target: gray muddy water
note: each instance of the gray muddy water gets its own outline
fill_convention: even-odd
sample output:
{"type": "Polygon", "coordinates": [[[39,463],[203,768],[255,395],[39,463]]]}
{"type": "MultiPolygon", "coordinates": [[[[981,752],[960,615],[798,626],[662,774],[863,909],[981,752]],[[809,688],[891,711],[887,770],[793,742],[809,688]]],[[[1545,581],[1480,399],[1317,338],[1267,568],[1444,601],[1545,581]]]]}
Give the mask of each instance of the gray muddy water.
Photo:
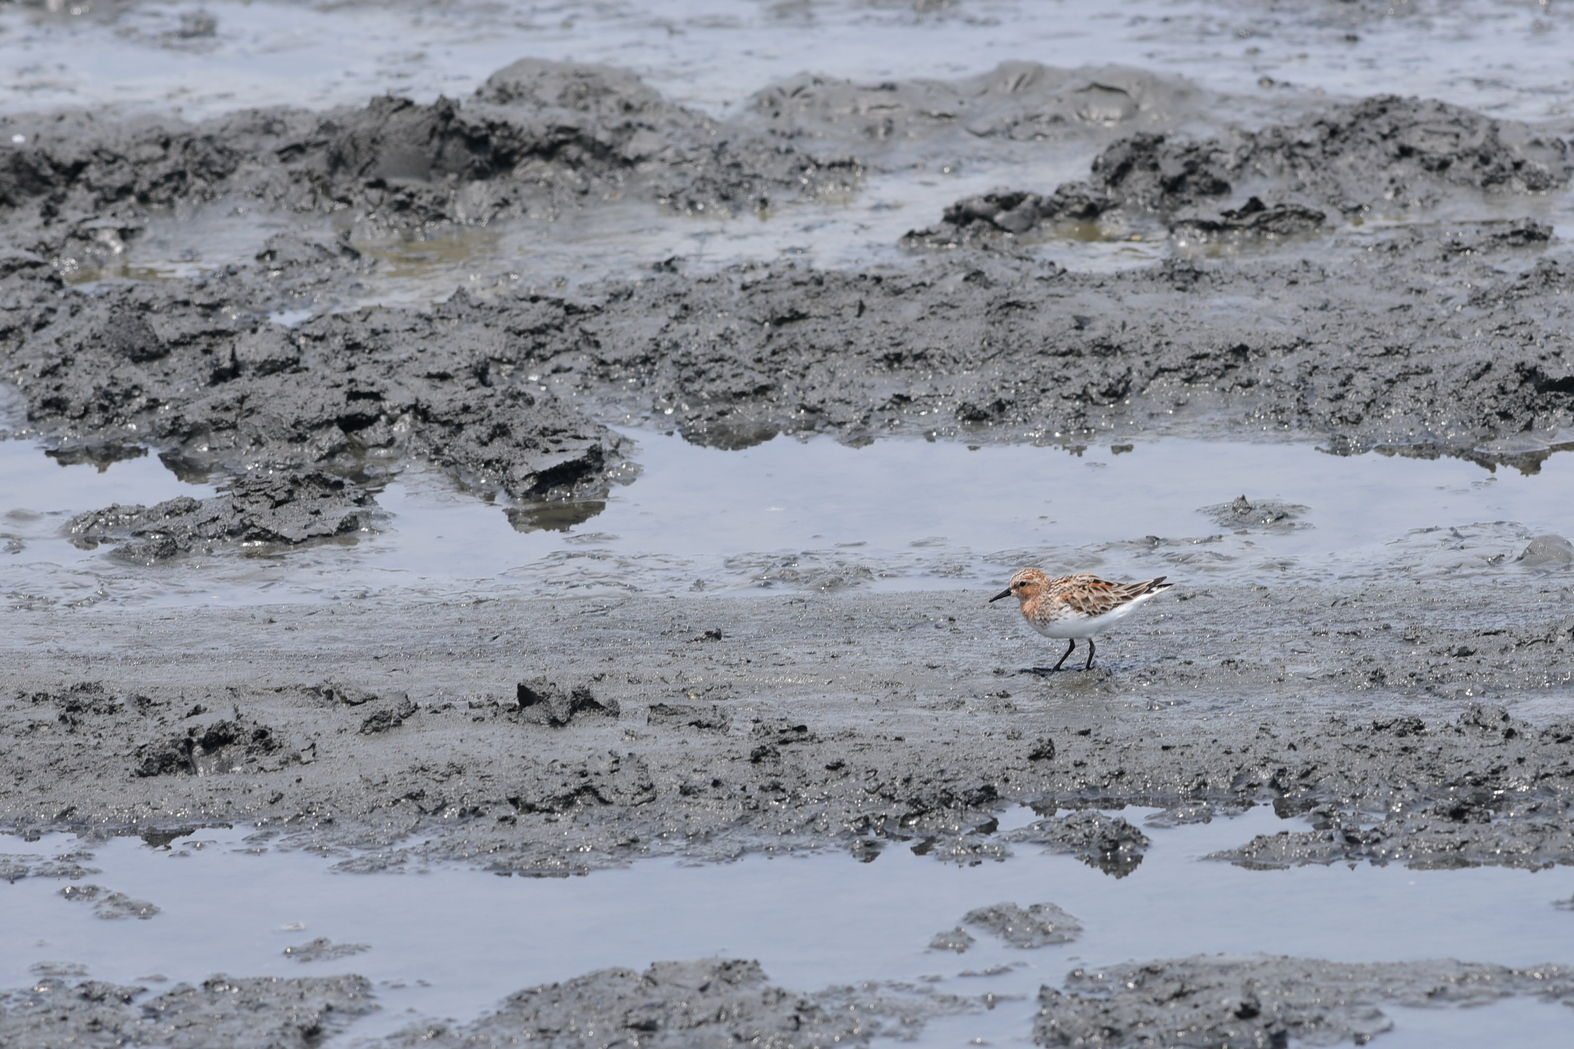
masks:
{"type": "Polygon", "coordinates": [[[624,431],[634,442],[638,476],[600,500],[499,507],[417,465],[379,492],[380,527],[295,551],[256,545],[137,568],[115,557],[111,548],[81,548],[67,534],[71,515],[108,505],[212,494],[210,486],[181,482],[151,454],[102,465],[66,464],[22,440],[0,442],[0,531],[10,600],[86,600],[155,605],[341,599],[379,594],[492,596],[557,589],[645,592],[988,588],[1024,562],[1120,575],[1167,571],[1179,578],[1308,582],[1404,574],[1410,578],[1511,573],[1531,537],[1567,528],[1566,507],[1574,504],[1574,456],[1539,448],[1518,469],[1378,454],[1336,457],[1307,444],[1165,439],[1104,446],[966,445],[894,439],[853,447],[827,439],[778,438],[742,451],[716,450],[650,431],[624,431]]]}
{"type": "MultiPolygon", "coordinates": [[[[96,979],[142,984],[200,980],[213,971],[294,976],[356,971],[373,981],[381,1009],[326,1044],[350,1046],[432,1018],[475,1016],[520,987],[560,981],[591,970],[681,958],[753,958],[783,986],[808,990],[875,979],[916,1011],[911,1044],[1025,1046],[1040,984],[1056,985],[1067,971],[1137,956],[1288,954],[1348,962],[1394,962],[1458,956],[1517,967],[1574,961],[1573,917],[1550,906],[1574,887],[1568,873],[1492,869],[1425,873],[1397,867],[1314,866],[1275,872],[1248,871],[1206,859],[1210,853],[1289,825],[1263,807],[1240,817],[1151,831],[1154,844],[1130,873],[1117,878],[1067,856],[1023,851],[1008,861],[956,866],[895,847],[862,864],[846,856],[748,858],[730,865],[688,866],[656,861],[571,879],[496,878],[480,871],[436,867],[410,874],[336,874],[333,857],[269,850],[267,831],[200,829],[153,848],[132,837],[85,841],[70,835],[0,839],[1,850],[93,868],[75,878],[157,906],[158,914],[114,920],[62,895],[63,880],[36,876],[2,886],[12,947],[0,963],[0,982],[20,986],[63,959],[79,963],[96,979]],[[1084,932],[1070,943],[1024,949],[981,931],[963,953],[932,948],[929,941],[973,910],[1000,902],[1053,902],[1081,922],[1084,932]],[[339,949],[319,958],[302,948],[323,938],[339,949]]],[[[1525,996],[1478,1010],[1399,1008],[1383,1044],[1405,1049],[1513,1031],[1512,1045],[1529,1049],[1562,1047],[1573,1020],[1567,1007],[1525,996]]],[[[1004,814],[995,831],[1006,835],[1038,818],[1026,807],[1004,814]]]]}
{"type": "Polygon", "coordinates": [[[1361,94],[1379,88],[1442,97],[1504,116],[1533,119],[1569,115],[1571,26],[1543,4],[1402,3],[1386,5],[1330,5],[1307,17],[1256,5],[1167,0],[1111,5],[1084,0],[1043,4],[997,0],[982,4],[736,3],[714,0],[486,5],[236,3],[205,2],[199,13],[178,2],[142,4],[110,20],[92,4],[15,5],[2,13],[11,75],[0,80],[0,112],[73,105],[175,108],[193,117],[264,102],[319,106],[358,101],[385,90],[420,98],[467,94],[491,71],[522,55],[630,67],[667,94],[721,112],[766,82],[805,71],[870,80],[916,76],[955,77],[981,72],[1005,56],[1062,64],[1127,64],[1172,71],[1242,92],[1260,88],[1262,79],[1338,94],[1361,94]]]}

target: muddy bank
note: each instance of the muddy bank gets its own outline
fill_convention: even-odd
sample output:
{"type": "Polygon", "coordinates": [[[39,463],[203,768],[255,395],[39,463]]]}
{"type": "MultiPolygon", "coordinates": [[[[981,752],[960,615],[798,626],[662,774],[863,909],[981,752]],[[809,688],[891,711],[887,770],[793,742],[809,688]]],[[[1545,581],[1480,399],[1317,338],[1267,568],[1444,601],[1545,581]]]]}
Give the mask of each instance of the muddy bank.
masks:
{"type": "Polygon", "coordinates": [[[560,1047],[595,1047],[622,1042],[668,1049],[720,1049],[745,1044],[793,1049],[829,1045],[864,1046],[877,1036],[911,1036],[929,1015],[963,1007],[963,1003],[940,996],[904,998],[873,986],[827,990],[812,994],[790,991],[772,984],[756,961],[657,962],[642,973],[626,969],[603,970],[557,984],[524,989],[509,997],[498,1010],[467,1024],[423,1024],[398,1033],[377,1044],[393,1047],[433,1046],[442,1049],[500,1049],[539,1039],[560,1047]]]}
{"type": "Polygon", "coordinates": [[[1434,239],[1406,233],[1324,265],[1304,259],[1174,263],[1116,275],[1071,274],[1051,265],[960,257],[898,273],[819,272],[781,264],[689,279],[659,275],[609,294],[605,306],[580,318],[589,338],[546,361],[555,383],[591,399],[618,390],[613,407],[663,418],[702,443],[745,444],[779,432],[829,432],[855,438],[902,432],[975,440],[1024,440],[1109,433],[1286,431],[1325,434],[1343,451],[1397,443],[1463,453],[1497,438],[1542,439],[1574,418],[1574,386],[1567,354],[1567,266],[1557,257],[1498,238],[1509,224],[1483,223],[1434,239]],[[1471,246],[1459,255],[1443,247],[1456,235],[1471,246]],[[1273,303],[1267,311],[1238,308],[1247,301],[1273,303]],[[1439,297],[1433,276],[1452,289],[1439,297]]]}
{"type": "Polygon", "coordinates": [[[849,189],[860,180],[858,164],[844,157],[816,158],[775,137],[721,123],[665,100],[629,72],[608,67],[523,59],[495,73],[470,98],[422,104],[391,96],[323,113],[289,108],[255,109],[193,125],[155,117],[100,119],[90,112],[71,111],[10,119],[15,135],[0,167],[0,204],[16,218],[17,246],[40,251],[54,249],[63,233],[87,249],[133,238],[151,211],[229,198],[298,213],[349,212],[357,221],[398,226],[428,223],[484,223],[504,217],[541,214],[630,194],[683,211],[754,211],[769,207],[773,197],[849,189]]]}
{"type": "Polygon", "coordinates": [[[303,230],[323,231],[306,217],[333,215],[337,228],[406,229],[437,225],[476,225],[527,217],[543,221],[629,199],[692,215],[764,214],[782,203],[846,197],[858,189],[867,171],[966,163],[1025,142],[1095,148],[1120,134],[1183,126],[1215,127],[1208,115],[1226,108],[1240,118],[1260,109],[1244,98],[1228,100],[1178,78],[1118,67],[1060,68],[1013,60],[986,74],[950,81],[919,79],[868,84],[807,74],[762,87],[730,118],[716,119],[667,99],[625,69],[524,58],[497,71],[467,98],[421,103],[390,95],[322,112],[282,107],[252,109],[194,124],[154,116],[106,117],[75,110],[9,117],[12,140],[0,157],[0,207],[9,213],[16,248],[42,255],[66,272],[89,271],[142,236],[149,219],[171,208],[183,213],[216,201],[298,216],[303,230]]]}
{"type": "Polygon", "coordinates": [[[343,481],[319,473],[278,477],[255,476],[238,479],[223,494],[207,499],[181,497],[150,506],[118,504],[74,517],[67,527],[76,545],[90,549],[103,544],[115,544],[115,556],[134,564],[148,565],[198,549],[209,552],[235,544],[284,548],[309,541],[371,530],[376,520],[368,493],[347,488],[343,481]]]}
{"type": "MultiPolygon", "coordinates": [[[[93,297],[63,294],[59,312],[41,330],[14,331],[9,376],[28,396],[30,420],[67,441],[77,456],[91,459],[100,445],[112,456],[130,434],[162,451],[176,472],[194,476],[259,473],[293,475],[270,486],[315,495],[335,480],[374,484],[411,457],[436,463],[482,493],[503,492],[522,501],[603,491],[622,460],[622,439],[524,374],[503,330],[446,330],[438,343],[430,320],[413,313],[363,312],[350,323],[330,316],[295,330],[251,316],[238,318],[222,290],[198,284],[178,288],[131,286],[93,297]]],[[[228,505],[211,504],[207,510],[225,519],[216,530],[245,533],[243,486],[228,505]]],[[[346,489],[334,506],[341,522],[366,495],[346,489]]],[[[529,306],[511,318],[520,327],[532,325],[529,306]]]]}
{"type": "Polygon", "coordinates": [[[1116,877],[1140,863],[1145,837],[1131,825],[1058,811],[1127,803],[1166,808],[1182,820],[1269,801],[1284,815],[1310,814],[1280,849],[1243,841],[1239,861],[1261,865],[1342,859],[1438,866],[1497,864],[1533,867],[1574,862],[1574,727],[1555,717],[1527,721],[1502,708],[1552,709],[1574,679],[1565,581],[1495,587],[1491,620],[1444,585],[1425,597],[1363,587],[1200,587],[1101,644],[1098,668],[1040,678],[1018,672],[1041,661],[1040,642],[1007,616],[989,617],[978,594],[839,594],[763,599],[607,597],[404,607],[374,601],[161,615],[129,611],[16,611],[4,654],[15,666],[0,759],[18,773],[0,787],[0,819],[9,829],[156,827],[200,821],[258,822],[294,843],[374,849],[348,863],[357,869],[396,867],[414,857],[467,860],[501,871],[567,873],[664,853],[719,860],[756,848],[838,847],[869,858],[899,843],[953,862],[987,862],[1028,846],[1068,849],[1116,877]],[[1046,822],[1009,835],[993,822],[1013,802],[1039,806],[1046,822]]]}
{"type": "Polygon", "coordinates": [[[191,471],[322,470],[353,480],[374,479],[411,458],[435,462],[474,488],[527,500],[604,491],[624,459],[620,441],[595,418],[660,419],[699,443],[739,447],[781,432],[824,432],[855,440],[889,433],[1009,441],[1145,432],[1203,434],[1277,431],[1325,435],[1337,451],[1397,445],[1494,461],[1493,441],[1510,459],[1574,423],[1574,378],[1568,358],[1570,269],[1559,248],[1502,237],[1514,223],[1481,223],[1426,233],[1402,230],[1328,264],[1271,259],[1181,262],[1115,275],[1071,274],[1049,264],[981,258],[921,264],[902,272],[828,272],[781,264],[696,276],[666,271],[573,296],[457,296],[430,311],[379,309],[317,317],[292,328],[234,310],[221,282],[142,284],[82,297],[41,276],[32,312],[18,308],[6,333],[6,378],[21,388],[34,427],[81,447],[145,440],[191,471]],[[1236,308],[1267,297],[1269,312],[1236,308]]]}
{"type": "MultiPolygon", "coordinates": [[[[1572,170],[1567,140],[1436,101],[1380,96],[1325,111],[1295,123],[1256,130],[1234,129],[1217,138],[1191,140],[1144,132],[1120,139],[1094,159],[1089,180],[1065,183],[1049,193],[1013,192],[970,198],[948,208],[940,225],[908,236],[912,247],[950,246],[970,237],[1027,233],[1046,223],[1099,221],[1115,229],[1156,221],[1178,235],[1207,238],[1226,235],[1285,236],[1313,233],[1327,224],[1437,210],[1455,202],[1465,193],[1500,198],[1544,194],[1567,187],[1572,170]]],[[[1521,233],[1531,240],[1546,240],[1549,229],[1521,233]]]]}
{"type": "MultiPolygon", "coordinates": [[[[1054,1047],[1094,1044],[1122,1049],[1153,1045],[1361,1044],[1395,1027],[1383,1005],[1468,1008],[1519,996],[1566,1003],[1574,999],[1574,971],[1555,965],[1521,968],[1451,961],[1357,964],[1263,955],[1178,958],[1071,972],[1061,987],[1043,986],[1032,1033],[1037,1044],[1054,1047]]],[[[776,987],[755,961],[660,961],[642,972],[609,968],[550,985],[522,989],[474,1021],[424,1022],[382,1038],[356,1040],[365,1046],[489,1049],[540,1040],[569,1049],[600,1046],[625,1039],[656,1047],[725,1047],[743,1043],[798,1049],[830,1044],[864,1046],[877,1037],[912,1037],[934,1016],[993,1006],[993,1002],[869,984],[808,993],[776,987]]],[[[289,979],[212,977],[199,986],[181,985],[160,994],[141,986],[113,985],[50,972],[32,987],[0,992],[0,1036],[17,1049],[44,1049],[62,1037],[114,1039],[114,1044],[179,1047],[212,1044],[281,1049],[318,1045],[376,1007],[369,982],[358,976],[289,979]]]]}
{"type": "Polygon", "coordinates": [[[1271,956],[1232,958],[1212,956],[1128,964],[1095,971],[1075,970],[1067,978],[1064,990],[1044,987],[1033,1035],[1038,1045],[1130,1047],[1160,1045],[1252,1046],[1362,1044],[1394,1027],[1380,1007],[1385,1004],[1435,1007],[1477,1005],[1518,995],[1568,1003],[1574,1000],[1574,970],[1556,965],[1520,969],[1458,962],[1356,964],[1271,956]]]}
{"type": "Polygon", "coordinates": [[[110,984],[81,978],[82,973],[70,971],[43,973],[32,987],[0,991],[0,1041],[14,1049],[49,1049],[65,1044],[163,1047],[181,1049],[221,1044],[239,1049],[309,1049],[376,1008],[370,983],[360,975],[288,979],[272,977],[233,978],[217,974],[198,986],[181,984],[159,993],[144,986],[110,984]]]}

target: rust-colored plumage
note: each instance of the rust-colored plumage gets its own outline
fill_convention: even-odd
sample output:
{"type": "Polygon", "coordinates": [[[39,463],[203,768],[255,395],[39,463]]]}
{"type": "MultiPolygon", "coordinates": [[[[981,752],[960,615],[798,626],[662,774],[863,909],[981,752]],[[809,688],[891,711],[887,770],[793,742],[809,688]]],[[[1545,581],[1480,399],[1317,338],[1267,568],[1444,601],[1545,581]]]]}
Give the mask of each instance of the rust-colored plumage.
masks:
{"type": "Polygon", "coordinates": [[[1093,636],[1129,613],[1139,604],[1171,586],[1161,577],[1130,583],[1111,582],[1089,574],[1051,578],[1037,568],[1024,568],[1013,575],[1007,588],[989,600],[994,601],[1010,596],[1018,597],[1021,613],[1028,624],[1045,636],[1070,639],[1070,646],[1051,670],[1058,670],[1076,646],[1076,638],[1088,640],[1089,654],[1084,669],[1091,668],[1095,650],[1093,636]]]}

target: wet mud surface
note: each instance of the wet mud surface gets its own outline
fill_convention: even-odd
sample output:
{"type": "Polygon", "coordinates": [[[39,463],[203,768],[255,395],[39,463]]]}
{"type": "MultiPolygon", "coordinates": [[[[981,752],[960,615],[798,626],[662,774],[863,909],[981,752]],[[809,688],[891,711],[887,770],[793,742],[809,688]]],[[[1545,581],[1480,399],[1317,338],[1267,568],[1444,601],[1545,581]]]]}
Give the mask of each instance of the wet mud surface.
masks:
{"type": "Polygon", "coordinates": [[[1156,610],[1102,646],[1095,669],[1028,676],[1044,644],[966,591],[912,596],[848,593],[779,598],[565,598],[404,611],[375,602],[141,615],[79,609],[73,617],[92,649],[60,643],[56,611],[14,613],[5,655],[14,663],[3,738],[11,779],[0,788],[0,818],[17,829],[258,821],[295,843],[368,848],[351,866],[376,870],[423,858],[462,857],[500,871],[541,874],[583,871],[651,854],[722,860],[761,846],[877,850],[901,841],[960,862],[1001,858],[1022,847],[1069,851],[1114,874],[1140,863],[1146,837],[1124,821],[1060,810],[1128,804],[1168,808],[1184,821],[1261,802],[1313,818],[1315,829],[1247,842],[1227,859],[1253,866],[1354,861],[1541,867],[1573,862],[1574,725],[1565,717],[1525,719],[1509,709],[1555,709],[1574,678],[1566,584],[1503,588],[1492,620],[1434,599],[1333,588],[1208,587],[1156,610]],[[1040,806],[1051,819],[1008,833],[992,833],[989,821],[1011,802],[1040,806]],[[1347,629],[1320,625],[1333,601],[1347,629]],[[236,631],[254,636],[244,652],[232,646],[236,631]],[[1425,630],[1392,628],[1392,621],[1426,622],[1425,630]]]}
{"type": "Polygon", "coordinates": [[[1282,957],[1223,958],[1197,957],[1071,973],[1065,992],[1045,988],[1034,1038],[1042,1046],[1113,1045],[1210,1045],[1225,1046],[1362,1044],[1394,1027],[1381,1008],[1382,1004],[1435,1005],[1443,1002],[1478,1004],[1520,994],[1566,1003],[1574,999],[1574,970],[1559,965],[1528,969],[1443,962],[1404,964],[1340,964],[1282,957]]]}
{"type": "MultiPolygon", "coordinates": [[[[1315,439],[1336,455],[1378,450],[1533,471],[1574,428],[1574,256],[1568,248],[1574,119],[1527,120],[1373,89],[1348,98],[1263,80],[1257,94],[1124,65],[1073,68],[1013,59],[984,74],[863,80],[808,71],[755,85],[724,112],[682,100],[623,67],[523,58],[452,98],[391,94],[327,108],[239,104],[215,116],[11,110],[0,159],[0,379],[16,391],[10,427],[68,462],[107,464],[146,452],[215,494],[98,506],[64,526],[81,548],[108,547],[125,571],[328,544],[381,527],[387,484],[417,466],[515,510],[523,531],[552,503],[573,517],[640,473],[621,424],[659,426],[709,448],[744,449],[782,433],[1012,445],[1154,436],[1315,439]],[[472,235],[501,228],[545,244],[595,222],[834,222],[904,178],[926,186],[859,266],[827,267],[783,251],[541,271],[472,235]],[[399,263],[368,244],[433,244],[470,244],[473,280],[433,279],[421,305],[385,303],[399,263]],[[184,269],[147,269],[140,251],[190,224],[184,269]],[[222,253],[202,241],[215,215],[243,230],[222,253]]],[[[1155,827],[1219,818],[1268,802],[1294,829],[1244,839],[1210,859],[1253,871],[1326,864],[1545,869],[1574,864],[1574,591],[1568,538],[1495,523],[1519,556],[1487,571],[1399,571],[1380,563],[1318,582],[1209,577],[1203,540],[1148,539],[1178,589],[1101,645],[1094,670],[1031,677],[1042,645],[972,592],[876,593],[854,553],[826,564],[738,559],[781,591],[768,597],[661,596],[559,576],[509,597],[400,602],[350,592],[334,603],[168,610],[15,600],[0,611],[0,829],[27,835],[255,824],[279,847],[323,850],[353,873],[457,862],[508,875],[579,875],[657,856],[718,863],[758,850],[838,850],[868,862],[896,847],[965,867],[1050,849],[1118,878],[1139,868],[1150,837],[1108,809],[1159,807],[1155,827]],[[1001,813],[1020,804],[1041,818],[1003,831],[1001,813]]],[[[1032,1037],[1041,1045],[1362,1043],[1392,1026],[1383,1006],[1574,995],[1567,968],[1195,957],[1082,969],[1043,991],[1032,1037]]],[[[488,1016],[403,1029],[388,1046],[603,1045],[608,1031],[649,1046],[866,1044],[965,1006],[880,985],[809,992],[778,987],[755,962],[707,960],[600,971],[516,993],[488,1016]]],[[[336,1037],[376,1002],[362,977],[225,977],[163,990],[102,983],[65,969],[0,995],[0,1043],[46,1047],[64,1024],[90,1044],[308,1046],[336,1037]]],[[[1075,938],[1079,921],[1046,899],[963,913],[930,946],[961,953],[986,936],[1032,948],[1075,938]]],[[[106,920],[153,918],[158,906],[95,883],[92,867],[18,852],[0,858],[0,877],[70,879],[66,894],[106,920]]],[[[1250,539],[1306,528],[1304,505],[1244,496],[1203,508],[1219,529],[1250,539]]],[[[1375,32],[1383,20],[1361,8],[1349,22],[1295,31],[1375,32]]],[[[347,947],[303,938],[302,956],[355,960],[347,947]]],[[[195,20],[168,37],[184,48],[225,24],[195,20]]]]}
{"type": "Polygon", "coordinates": [[[436,1046],[469,1049],[512,1046],[536,1040],[559,1046],[598,1046],[624,1039],[661,1047],[724,1047],[746,1044],[774,1046],[866,1045],[877,1035],[903,1035],[903,1022],[920,1022],[926,1010],[892,996],[889,1002],[847,989],[807,995],[775,987],[755,962],[711,960],[657,963],[642,973],[624,969],[601,970],[564,983],[522,990],[505,1001],[501,1009],[462,1028],[424,1026],[397,1033],[385,1042],[392,1047],[436,1046]]]}
{"type": "Polygon", "coordinates": [[[136,985],[117,985],[75,978],[69,973],[48,973],[29,988],[0,992],[0,1032],[7,1044],[22,1049],[43,1049],[58,1045],[66,1023],[72,1031],[71,1045],[195,1047],[218,1044],[274,1049],[315,1046],[375,1008],[371,986],[361,977],[233,978],[217,975],[197,986],[182,984],[161,993],[136,985]]]}

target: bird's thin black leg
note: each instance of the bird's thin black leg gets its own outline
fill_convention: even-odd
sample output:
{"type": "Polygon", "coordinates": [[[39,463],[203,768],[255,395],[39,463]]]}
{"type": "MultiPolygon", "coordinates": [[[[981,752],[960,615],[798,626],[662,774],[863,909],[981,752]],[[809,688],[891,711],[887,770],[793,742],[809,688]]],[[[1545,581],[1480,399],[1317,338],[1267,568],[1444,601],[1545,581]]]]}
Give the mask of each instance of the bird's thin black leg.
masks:
{"type": "Polygon", "coordinates": [[[1074,649],[1077,640],[1073,638],[1069,640],[1068,647],[1063,654],[1059,661],[1051,669],[1057,672],[1074,649]]]}
{"type": "Polygon", "coordinates": [[[1094,639],[1091,637],[1087,638],[1089,651],[1087,659],[1084,668],[1086,670],[1090,669],[1094,658],[1095,648],[1094,639]]]}

